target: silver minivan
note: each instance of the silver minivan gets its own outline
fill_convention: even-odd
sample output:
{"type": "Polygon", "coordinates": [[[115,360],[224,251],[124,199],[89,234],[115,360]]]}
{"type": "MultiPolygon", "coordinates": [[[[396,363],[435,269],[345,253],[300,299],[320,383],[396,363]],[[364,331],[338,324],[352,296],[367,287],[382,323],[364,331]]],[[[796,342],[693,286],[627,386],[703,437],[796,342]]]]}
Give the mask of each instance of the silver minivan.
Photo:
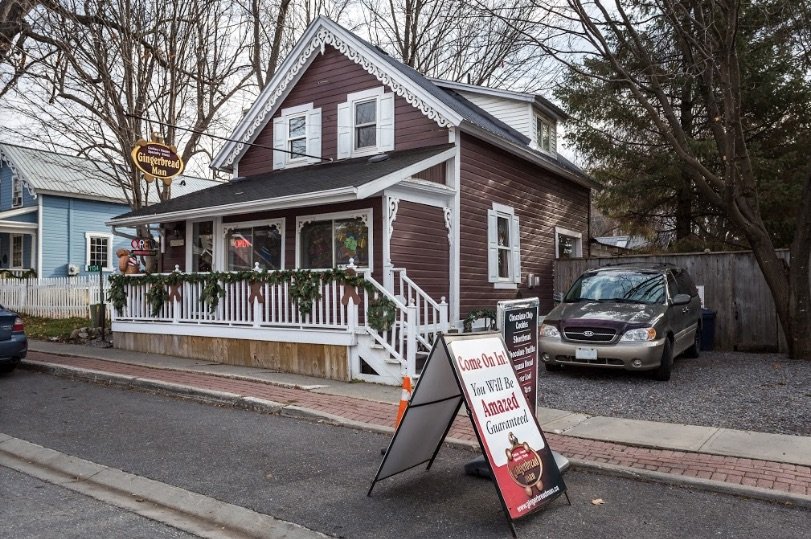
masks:
{"type": "Polygon", "coordinates": [[[695,284],[684,269],[669,264],[631,264],[609,266],[588,270],[577,279],[560,303],[546,316],[540,329],[539,344],[541,358],[548,371],[558,370],[565,365],[589,366],[637,371],[650,371],[656,380],[669,381],[673,364],[673,358],[681,354],[690,357],[698,357],[701,343],[701,303],[695,284]]]}

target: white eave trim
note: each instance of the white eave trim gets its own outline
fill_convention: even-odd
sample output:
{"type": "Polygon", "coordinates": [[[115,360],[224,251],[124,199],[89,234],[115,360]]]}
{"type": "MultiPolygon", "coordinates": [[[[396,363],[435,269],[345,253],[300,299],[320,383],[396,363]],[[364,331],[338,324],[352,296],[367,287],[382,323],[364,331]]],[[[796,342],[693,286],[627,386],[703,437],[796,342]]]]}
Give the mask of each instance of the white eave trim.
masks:
{"type": "Polygon", "coordinates": [[[3,220],[14,217],[31,213],[34,213],[38,211],[38,207],[33,206],[31,207],[27,207],[16,209],[9,210],[4,212],[0,212],[0,220],[3,220]]]}
{"type": "Polygon", "coordinates": [[[5,231],[12,230],[17,231],[32,230],[36,231],[38,228],[38,223],[27,223],[23,222],[11,221],[0,220],[0,231],[5,231]]]}
{"type": "Polygon", "coordinates": [[[440,153],[412,165],[408,166],[358,187],[358,198],[363,199],[382,191],[404,180],[421,171],[442,163],[455,156],[455,148],[451,148],[440,153]]]}
{"type": "Polygon", "coordinates": [[[429,93],[424,91],[409,78],[393,67],[380,57],[380,53],[337,24],[320,15],[311,25],[284,61],[271,81],[261,93],[247,113],[234,129],[230,141],[225,144],[212,162],[211,167],[217,169],[229,169],[235,164],[266,125],[313,59],[316,51],[323,51],[327,45],[334,47],[350,60],[359,65],[398,95],[404,98],[430,119],[438,123],[441,127],[458,126],[463,119],[457,112],[429,93]]]}
{"type": "Polygon", "coordinates": [[[450,148],[437,154],[356,187],[352,186],[335,189],[292,195],[270,199],[264,199],[241,203],[237,203],[156,214],[143,215],[130,218],[112,219],[105,223],[110,226],[134,226],[162,222],[204,218],[214,215],[230,215],[303,206],[323,205],[364,199],[383,191],[421,171],[439,164],[455,156],[456,148],[450,148]]]}
{"type": "Polygon", "coordinates": [[[279,209],[285,209],[291,207],[327,204],[357,200],[357,187],[346,187],[330,190],[313,192],[282,197],[229,204],[220,206],[209,206],[201,208],[156,214],[143,215],[129,218],[115,218],[105,223],[110,226],[133,226],[163,222],[198,219],[215,215],[220,216],[279,209]]]}

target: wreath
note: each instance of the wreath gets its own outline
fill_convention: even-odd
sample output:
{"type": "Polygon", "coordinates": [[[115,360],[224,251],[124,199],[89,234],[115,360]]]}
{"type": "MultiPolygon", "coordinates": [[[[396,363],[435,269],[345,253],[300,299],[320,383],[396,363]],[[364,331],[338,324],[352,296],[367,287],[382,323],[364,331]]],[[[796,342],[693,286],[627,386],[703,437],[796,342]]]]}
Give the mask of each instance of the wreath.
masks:
{"type": "Polygon", "coordinates": [[[390,330],[394,324],[396,313],[396,305],[390,300],[382,295],[370,300],[368,304],[367,315],[368,326],[380,332],[384,332],[390,330]]]}

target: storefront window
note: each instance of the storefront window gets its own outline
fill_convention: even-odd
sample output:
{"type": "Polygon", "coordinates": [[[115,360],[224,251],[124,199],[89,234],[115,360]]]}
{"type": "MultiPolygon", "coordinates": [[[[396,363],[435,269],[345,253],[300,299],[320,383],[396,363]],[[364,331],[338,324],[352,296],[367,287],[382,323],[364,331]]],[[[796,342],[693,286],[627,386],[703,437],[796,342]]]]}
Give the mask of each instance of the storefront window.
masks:
{"type": "Polygon", "coordinates": [[[242,271],[254,269],[257,262],[260,269],[269,270],[281,270],[282,235],[277,225],[261,225],[259,226],[242,226],[230,230],[226,235],[227,253],[227,271],[242,271]]]}
{"type": "Polygon", "coordinates": [[[306,223],[301,226],[299,239],[300,267],[307,269],[326,269],[348,265],[352,258],[357,267],[369,267],[369,231],[366,223],[362,217],[311,221],[306,223]]]}
{"type": "Polygon", "coordinates": [[[211,272],[213,259],[213,222],[209,221],[193,223],[192,232],[192,251],[191,272],[211,272]]]}

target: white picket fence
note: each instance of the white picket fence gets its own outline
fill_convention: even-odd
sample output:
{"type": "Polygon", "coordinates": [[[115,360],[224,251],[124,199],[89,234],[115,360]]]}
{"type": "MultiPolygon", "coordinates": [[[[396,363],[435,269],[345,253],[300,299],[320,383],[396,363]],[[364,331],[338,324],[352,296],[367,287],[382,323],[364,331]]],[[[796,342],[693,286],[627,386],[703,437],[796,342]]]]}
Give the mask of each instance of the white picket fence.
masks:
{"type": "MultiPolygon", "coordinates": [[[[100,284],[98,275],[46,278],[33,278],[22,280],[10,278],[0,279],[0,305],[17,312],[29,315],[50,318],[90,317],[90,305],[98,303],[100,298],[99,290],[100,284]]],[[[104,281],[104,297],[106,303],[106,292],[110,286],[106,275],[104,281]]]]}

